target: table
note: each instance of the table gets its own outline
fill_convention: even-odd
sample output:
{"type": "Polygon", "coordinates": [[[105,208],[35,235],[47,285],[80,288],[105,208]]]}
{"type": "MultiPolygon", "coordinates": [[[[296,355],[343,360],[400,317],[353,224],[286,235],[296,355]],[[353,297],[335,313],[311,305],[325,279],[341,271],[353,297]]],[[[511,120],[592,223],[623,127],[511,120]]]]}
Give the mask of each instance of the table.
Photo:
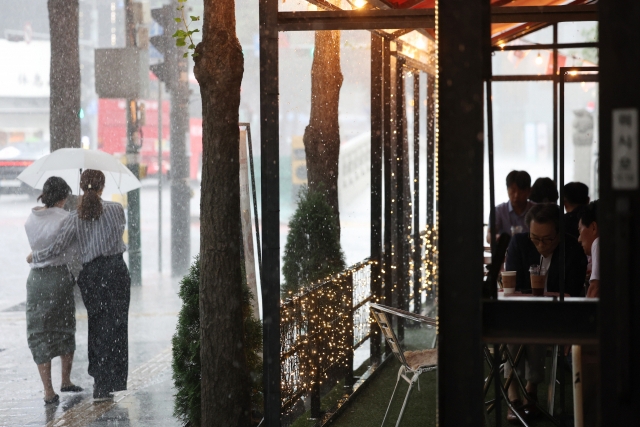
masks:
{"type": "MultiPolygon", "coordinates": [[[[545,416],[556,425],[561,426],[560,422],[553,417],[556,386],[556,379],[558,367],[558,363],[559,345],[553,345],[552,358],[553,358],[549,384],[547,408],[546,410],[538,402],[536,405],[543,415],[545,416]]],[[[512,372],[504,384],[500,386],[500,393],[505,402],[520,419],[523,425],[527,427],[528,425],[512,407],[507,396],[507,391],[512,381],[515,379],[521,392],[526,396],[525,384],[513,368],[512,372]]],[[[501,300],[520,297],[535,298],[539,298],[542,300],[556,300],[560,297],[560,293],[556,292],[545,292],[543,296],[535,297],[531,294],[524,294],[519,291],[509,294],[505,294],[501,288],[498,293],[498,299],[501,300]]],[[[513,366],[518,365],[523,353],[523,345],[519,346],[515,358],[509,351],[506,345],[499,345],[500,364],[509,363],[513,366]]],[[[495,374],[495,368],[500,369],[500,365],[496,367],[494,356],[486,343],[483,350],[485,359],[490,367],[490,374],[485,383],[484,391],[485,395],[488,391],[492,380],[495,374]]],[[[491,411],[494,406],[494,402],[488,400],[487,413],[491,411]]],[[[565,299],[571,295],[565,293],[565,299]]]]}

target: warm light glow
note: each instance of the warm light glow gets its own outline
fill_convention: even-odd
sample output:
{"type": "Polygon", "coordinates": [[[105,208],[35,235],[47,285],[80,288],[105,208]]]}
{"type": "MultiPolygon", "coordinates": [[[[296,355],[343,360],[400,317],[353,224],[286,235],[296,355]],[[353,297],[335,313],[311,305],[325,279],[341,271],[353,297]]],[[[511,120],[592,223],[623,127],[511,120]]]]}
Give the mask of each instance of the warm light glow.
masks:
{"type": "Polygon", "coordinates": [[[535,60],[535,61],[537,65],[541,65],[543,63],[543,59],[540,53],[539,52],[535,60]]]}
{"type": "Polygon", "coordinates": [[[503,42],[498,42],[498,47],[499,45],[500,49],[504,49],[505,45],[505,43],[503,42]]]}
{"type": "Polygon", "coordinates": [[[355,0],[354,2],[354,6],[359,9],[366,5],[366,0],[355,0]]]}
{"type": "Polygon", "coordinates": [[[575,76],[579,73],[576,71],[570,71],[569,74],[573,76],[575,76]]]}

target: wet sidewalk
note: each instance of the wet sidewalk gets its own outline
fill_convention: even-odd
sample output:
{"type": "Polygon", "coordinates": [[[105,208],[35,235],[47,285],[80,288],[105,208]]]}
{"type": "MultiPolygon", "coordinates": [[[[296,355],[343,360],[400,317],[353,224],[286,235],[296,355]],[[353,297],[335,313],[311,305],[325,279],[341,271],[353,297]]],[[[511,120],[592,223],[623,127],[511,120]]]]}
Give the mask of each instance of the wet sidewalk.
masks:
{"type": "Polygon", "coordinates": [[[165,426],[180,426],[179,422],[173,417],[173,383],[171,375],[171,338],[174,333],[181,302],[177,294],[179,280],[170,278],[168,274],[145,274],[142,287],[132,287],[129,317],[129,366],[128,389],[114,394],[113,401],[94,403],[92,397],[93,378],[88,375],[87,344],[87,314],[76,287],[76,316],[77,320],[76,349],[71,377],[73,382],[86,390],[80,393],[60,393],[60,358],[53,359],[52,374],[54,388],[60,395],[60,404],[45,406],[43,400],[43,388],[26,339],[26,320],[24,304],[18,304],[0,312],[0,426],[165,426]]]}

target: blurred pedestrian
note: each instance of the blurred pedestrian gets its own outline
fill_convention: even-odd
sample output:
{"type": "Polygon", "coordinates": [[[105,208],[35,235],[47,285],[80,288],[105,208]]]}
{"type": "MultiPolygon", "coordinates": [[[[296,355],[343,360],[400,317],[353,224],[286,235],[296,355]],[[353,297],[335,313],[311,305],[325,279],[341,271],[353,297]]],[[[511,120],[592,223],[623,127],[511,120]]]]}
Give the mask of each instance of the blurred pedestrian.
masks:
{"type": "Polygon", "coordinates": [[[96,401],[113,398],[112,392],[126,389],[128,370],[128,314],[130,298],[130,277],[128,269],[123,259],[123,252],[127,249],[122,239],[126,221],[122,205],[114,202],[103,201],[101,197],[105,182],[105,175],[99,170],[86,170],[81,174],[80,186],[84,193],[78,206],[78,210],[70,215],[64,224],[59,235],[53,243],[45,249],[32,252],[34,261],[39,261],[58,255],[75,242],[79,244],[83,267],[78,280],[84,303],[87,309],[89,326],[88,341],[89,374],[94,377],[94,385],[93,396],[96,401]]]}
{"type": "MultiPolygon", "coordinates": [[[[61,392],[80,392],[82,388],[73,384],[70,378],[75,348],[75,335],[76,327],[74,293],[75,278],[72,274],[72,264],[77,264],[78,252],[77,243],[68,246],[64,252],[46,259],[35,261],[30,264],[31,270],[27,280],[27,305],[26,310],[27,332],[27,340],[43,384],[45,394],[44,398],[45,404],[53,404],[59,402],[59,397],[53,389],[51,374],[51,360],[60,355],[62,373],[61,392]]],[[[69,217],[69,212],[62,209],[72,190],[62,178],[51,177],[44,184],[42,194],[37,198],[46,206],[33,208],[25,224],[25,229],[32,252],[47,248],[59,234],[65,220],[69,217]]]]}
{"type": "Polygon", "coordinates": [[[580,208],[588,205],[590,200],[589,195],[589,190],[588,186],[580,182],[571,182],[564,185],[564,202],[565,212],[564,216],[566,233],[569,234],[578,239],[579,235],[579,214],[580,208]]]}
{"type": "Polygon", "coordinates": [[[512,170],[506,177],[506,184],[509,201],[498,205],[491,211],[486,239],[489,244],[490,238],[491,218],[495,215],[495,232],[498,237],[501,233],[514,234],[525,232],[529,229],[526,223],[525,218],[526,214],[534,204],[528,200],[531,190],[531,176],[525,171],[512,170]]]}
{"type": "Polygon", "coordinates": [[[535,203],[557,203],[559,198],[558,191],[555,184],[552,179],[546,177],[542,177],[537,179],[532,186],[529,198],[529,200],[535,203]]]}

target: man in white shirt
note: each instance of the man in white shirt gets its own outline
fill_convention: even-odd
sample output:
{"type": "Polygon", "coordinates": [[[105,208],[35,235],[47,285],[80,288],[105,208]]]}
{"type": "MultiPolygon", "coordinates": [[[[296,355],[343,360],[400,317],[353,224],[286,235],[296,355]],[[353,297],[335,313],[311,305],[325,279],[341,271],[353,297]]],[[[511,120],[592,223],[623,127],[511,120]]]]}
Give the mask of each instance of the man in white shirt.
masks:
{"type": "Polygon", "coordinates": [[[582,245],[586,255],[591,257],[591,272],[589,280],[589,287],[586,296],[589,298],[599,298],[600,279],[599,266],[600,257],[599,244],[599,230],[597,222],[597,217],[598,201],[596,200],[581,210],[579,214],[579,241],[582,245]]]}

